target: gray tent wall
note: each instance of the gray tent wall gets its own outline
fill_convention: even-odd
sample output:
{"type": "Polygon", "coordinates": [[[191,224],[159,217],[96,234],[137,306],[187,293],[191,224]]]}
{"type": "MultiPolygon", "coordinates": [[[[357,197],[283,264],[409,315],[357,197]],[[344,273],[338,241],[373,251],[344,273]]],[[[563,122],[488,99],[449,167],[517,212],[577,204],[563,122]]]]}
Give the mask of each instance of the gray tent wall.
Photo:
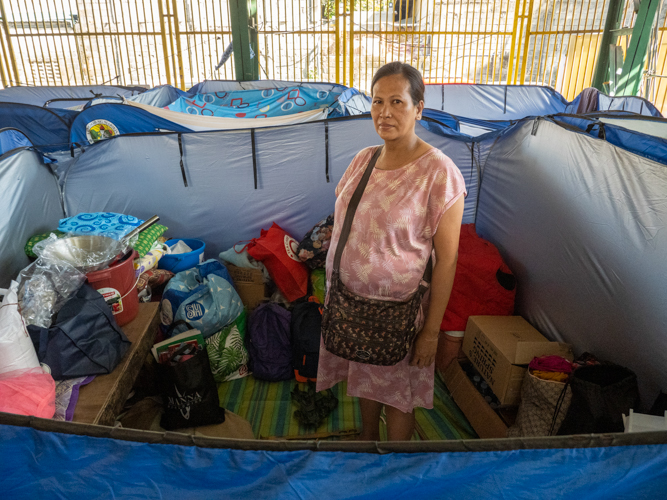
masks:
{"type": "Polygon", "coordinates": [[[64,217],[56,178],[48,166],[44,164],[42,155],[29,149],[21,149],[8,152],[0,158],[0,213],[4,214],[0,221],[0,289],[8,286],[11,280],[16,278],[20,270],[27,266],[30,262],[24,251],[25,242],[33,235],[57,228],[59,219],[64,217]]]}
{"type": "Polygon", "coordinates": [[[599,93],[598,107],[599,111],[627,111],[643,115],[651,115],[656,111],[654,105],[642,98],[629,96],[614,97],[599,93]]]}
{"type": "Polygon", "coordinates": [[[433,84],[425,86],[425,107],[445,111],[457,116],[486,120],[514,120],[521,119],[527,116],[540,116],[564,112],[568,103],[559,93],[549,87],[529,86],[446,84],[447,85],[433,84]]]}
{"type": "MultiPolygon", "coordinates": [[[[317,222],[334,211],[334,188],[355,154],[362,149],[380,142],[369,117],[364,116],[268,129],[228,131],[181,134],[182,170],[178,134],[147,134],[117,137],[92,145],[72,163],[65,178],[64,189],[65,209],[68,216],[83,212],[107,211],[131,214],[144,219],[158,213],[172,236],[200,238],[206,242],[205,256],[213,258],[239,241],[259,237],[261,228],[268,229],[274,220],[298,240],[317,222]],[[253,134],[257,183],[255,190],[253,163],[253,134]],[[325,135],[328,135],[328,152],[329,182],[327,182],[327,157],[325,135]]],[[[477,169],[473,167],[469,138],[462,136],[441,137],[418,126],[419,136],[448,153],[463,172],[469,191],[465,213],[465,221],[473,222],[476,195],[477,169]]]]}
{"type": "Polygon", "coordinates": [[[667,388],[667,309],[664,305],[667,289],[667,170],[664,165],[630,153],[589,135],[569,131],[547,120],[525,120],[511,128],[497,141],[484,165],[476,220],[478,233],[496,244],[518,278],[517,311],[548,337],[572,343],[579,354],[585,349],[600,357],[626,366],[637,373],[644,404],[650,406],[661,388],[667,388]]]}
{"type": "MultiPolygon", "coordinates": [[[[573,101],[569,102],[559,93],[550,87],[529,85],[428,84],[425,90],[425,107],[448,112],[456,116],[485,120],[517,120],[530,116],[542,116],[560,113],[576,113],[582,94],[578,95],[573,101]]],[[[661,116],[653,104],[643,98],[632,96],[611,97],[598,92],[598,110],[603,111],[616,111],[623,110],[650,116],[661,116]]]]}
{"type": "Polygon", "coordinates": [[[596,113],[595,118],[602,122],[638,132],[667,140],[667,120],[651,117],[631,115],[629,116],[615,116],[612,114],[597,115],[596,113]]]}

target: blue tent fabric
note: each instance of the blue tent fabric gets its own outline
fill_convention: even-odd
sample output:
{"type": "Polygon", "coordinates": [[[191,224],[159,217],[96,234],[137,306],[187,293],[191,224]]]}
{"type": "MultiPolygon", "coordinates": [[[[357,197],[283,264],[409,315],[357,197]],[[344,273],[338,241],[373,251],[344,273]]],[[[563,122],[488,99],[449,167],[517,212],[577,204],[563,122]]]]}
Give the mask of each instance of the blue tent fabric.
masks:
{"type": "Polygon", "coordinates": [[[117,134],[114,130],[113,135],[120,135],[134,133],[145,133],[158,132],[163,130],[177,132],[188,132],[192,130],[181,125],[159,117],[142,109],[122,104],[105,103],[89,107],[77,115],[71,127],[71,142],[80,144],[90,142],[87,133],[87,127],[93,122],[100,120],[107,122],[117,129],[117,134]]]}
{"type": "MultiPolygon", "coordinates": [[[[458,132],[460,130],[459,126],[459,122],[455,117],[448,113],[441,111],[428,108],[424,108],[422,112],[422,116],[444,125],[445,127],[458,132]]],[[[430,122],[427,120],[422,120],[422,126],[437,133],[445,133],[444,129],[439,128],[438,123],[430,122]]]]}
{"type": "Polygon", "coordinates": [[[599,448],[531,449],[490,452],[406,453],[383,454],[313,451],[251,451],[137,442],[45,432],[23,427],[0,425],[4,456],[12,458],[0,461],[3,497],[9,500],[31,499],[40,497],[67,498],[155,498],[181,500],[185,498],[243,498],[253,492],[265,498],[300,499],[319,497],[330,499],[459,498],[591,499],[630,498],[661,498],[667,485],[667,445],[616,446],[599,448]]]}
{"type": "Polygon", "coordinates": [[[604,123],[593,117],[570,115],[557,115],[552,118],[558,123],[566,124],[570,126],[576,127],[583,132],[604,140],[614,145],[626,150],[661,163],[667,164],[667,139],[650,136],[622,127],[604,123]]]}
{"type": "Polygon", "coordinates": [[[129,87],[105,85],[86,85],[82,86],[24,86],[10,87],[0,90],[0,102],[9,102],[35,105],[40,107],[47,105],[51,108],[64,108],[84,103],[96,95],[113,96],[130,96],[139,94],[145,91],[145,87],[129,87]]]}
{"type": "Polygon", "coordinates": [[[64,144],[66,149],[69,142],[69,130],[71,121],[67,121],[74,116],[71,112],[64,115],[39,106],[4,102],[0,102],[0,128],[15,128],[25,134],[34,145],[47,145],[64,144]]]}
{"type": "Polygon", "coordinates": [[[32,144],[25,134],[16,129],[0,129],[0,155],[3,155],[7,152],[17,148],[33,146],[32,144]]]}
{"type": "Polygon", "coordinates": [[[196,95],[192,98],[181,97],[166,107],[170,110],[197,115],[233,118],[262,118],[276,116],[282,116],[304,111],[309,111],[329,107],[338,97],[339,93],[325,90],[318,90],[296,87],[287,87],[276,89],[252,90],[207,93],[196,95]]]}

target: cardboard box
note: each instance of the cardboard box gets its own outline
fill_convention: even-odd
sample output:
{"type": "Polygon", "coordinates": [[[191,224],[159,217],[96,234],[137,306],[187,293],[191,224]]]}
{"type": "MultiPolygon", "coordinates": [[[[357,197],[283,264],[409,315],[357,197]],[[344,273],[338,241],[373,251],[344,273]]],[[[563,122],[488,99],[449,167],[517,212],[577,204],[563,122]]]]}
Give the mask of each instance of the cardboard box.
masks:
{"type": "Polygon", "coordinates": [[[573,357],[571,346],[567,344],[549,341],[520,316],[471,316],[468,321],[463,342],[463,351],[488,384],[502,405],[519,405],[521,386],[529,363],[535,356],[558,355],[571,361],[573,357]]]}
{"type": "Polygon", "coordinates": [[[478,391],[463,370],[459,361],[454,359],[445,370],[443,377],[453,399],[467,418],[473,428],[480,438],[502,438],[506,437],[508,426],[478,391]]]}
{"type": "Polygon", "coordinates": [[[234,281],[234,285],[243,303],[250,312],[266,299],[266,288],[264,283],[262,271],[254,268],[241,268],[228,263],[225,263],[230,275],[234,281]]]}

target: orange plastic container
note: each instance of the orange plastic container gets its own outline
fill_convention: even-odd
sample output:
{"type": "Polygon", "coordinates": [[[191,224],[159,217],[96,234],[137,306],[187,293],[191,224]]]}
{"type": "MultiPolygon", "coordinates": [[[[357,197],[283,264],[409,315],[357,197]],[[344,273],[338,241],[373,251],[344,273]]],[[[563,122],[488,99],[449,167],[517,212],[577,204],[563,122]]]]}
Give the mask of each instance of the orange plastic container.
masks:
{"type": "Polygon", "coordinates": [[[108,268],[87,273],[88,283],[101,294],[112,309],[117,324],[121,326],[133,320],[138,315],[139,301],[136,286],[136,278],[133,263],[134,259],[138,257],[138,253],[134,249],[108,268]]]}

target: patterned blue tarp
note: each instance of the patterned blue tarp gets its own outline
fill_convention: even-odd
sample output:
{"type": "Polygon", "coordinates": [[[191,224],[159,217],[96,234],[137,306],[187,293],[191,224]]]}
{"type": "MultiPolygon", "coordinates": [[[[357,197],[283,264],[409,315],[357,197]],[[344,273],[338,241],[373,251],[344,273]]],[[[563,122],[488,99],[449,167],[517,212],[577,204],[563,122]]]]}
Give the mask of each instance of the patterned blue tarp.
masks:
{"type": "Polygon", "coordinates": [[[326,108],[333,104],[340,94],[334,91],[320,90],[298,87],[286,87],[277,89],[247,90],[198,94],[193,98],[180,97],[165,109],[196,115],[235,118],[258,118],[283,116],[301,112],[326,108]]]}

